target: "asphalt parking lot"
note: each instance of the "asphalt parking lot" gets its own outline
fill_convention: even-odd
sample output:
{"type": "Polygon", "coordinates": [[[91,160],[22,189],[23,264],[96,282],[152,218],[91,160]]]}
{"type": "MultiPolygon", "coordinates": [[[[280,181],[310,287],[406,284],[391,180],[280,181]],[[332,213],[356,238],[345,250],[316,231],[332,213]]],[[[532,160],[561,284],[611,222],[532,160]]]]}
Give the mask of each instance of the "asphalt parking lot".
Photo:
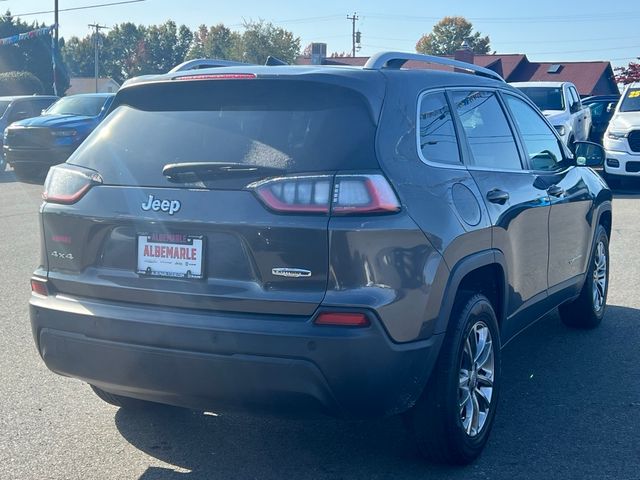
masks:
{"type": "Polygon", "coordinates": [[[364,423],[342,421],[324,417],[279,419],[242,415],[214,415],[167,408],[139,414],[119,410],[102,402],[82,382],[57,376],[46,369],[34,348],[28,319],[29,277],[37,262],[39,245],[37,217],[41,186],[17,183],[9,173],[0,176],[0,479],[294,479],[418,479],[640,479],[640,300],[639,295],[640,249],[640,184],[616,193],[611,250],[612,259],[608,310],[602,326],[594,331],[568,330],[553,312],[508,345],[503,356],[504,382],[497,420],[488,447],[477,463],[461,470],[424,465],[406,435],[399,417],[364,423]]]}

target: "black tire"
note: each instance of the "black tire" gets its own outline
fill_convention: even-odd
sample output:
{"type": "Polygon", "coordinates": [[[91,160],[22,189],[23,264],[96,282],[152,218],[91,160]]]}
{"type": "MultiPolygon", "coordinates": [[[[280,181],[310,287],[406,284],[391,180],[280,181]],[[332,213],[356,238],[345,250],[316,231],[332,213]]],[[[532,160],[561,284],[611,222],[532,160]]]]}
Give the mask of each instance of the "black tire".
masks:
{"type": "Polygon", "coordinates": [[[44,183],[44,181],[48,172],[48,167],[39,167],[29,166],[18,164],[14,164],[13,167],[14,173],[17,179],[22,182],[40,184],[44,183]]]}
{"type": "Polygon", "coordinates": [[[139,410],[157,407],[159,404],[142,400],[132,398],[118,395],[107,392],[93,385],[89,385],[93,391],[99,398],[107,403],[117,407],[133,410],[139,410]]]}
{"type": "MultiPolygon", "coordinates": [[[[497,319],[492,305],[484,295],[467,292],[463,292],[458,295],[450,321],[451,323],[432,374],[421,397],[413,408],[405,414],[405,423],[413,437],[422,456],[434,463],[463,465],[471,462],[480,455],[488,439],[495,415],[500,385],[500,340],[497,319]],[[493,372],[491,376],[493,381],[493,389],[488,403],[483,403],[489,408],[484,424],[479,427],[477,432],[467,433],[464,424],[467,420],[468,402],[462,403],[463,389],[460,384],[463,373],[467,339],[477,325],[488,328],[492,342],[493,354],[493,372]]],[[[476,371],[473,366],[474,375],[471,369],[467,369],[467,393],[481,387],[480,378],[488,376],[487,371],[481,368],[476,371]],[[471,378],[475,378],[472,385],[471,378]],[[477,374],[483,372],[482,376],[477,374]]],[[[480,404],[471,402],[473,406],[480,404]]]]}
{"type": "Polygon", "coordinates": [[[609,282],[609,240],[606,231],[602,225],[598,225],[593,250],[590,256],[586,279],[579,297],[575,300],[560,306],[559,311],[561,320],[570,327],[590,329],[599,326],[605,313],[609,282]],[[596,271],[598,278],[604,278],[604,287],[598,287],[596,281],[596,271]],[[601,306],[594,289],[594,283],[602,295],[601,306]],[[604,255],[604,272],[597,267],[602,264],[600,247],[604,255]]]}

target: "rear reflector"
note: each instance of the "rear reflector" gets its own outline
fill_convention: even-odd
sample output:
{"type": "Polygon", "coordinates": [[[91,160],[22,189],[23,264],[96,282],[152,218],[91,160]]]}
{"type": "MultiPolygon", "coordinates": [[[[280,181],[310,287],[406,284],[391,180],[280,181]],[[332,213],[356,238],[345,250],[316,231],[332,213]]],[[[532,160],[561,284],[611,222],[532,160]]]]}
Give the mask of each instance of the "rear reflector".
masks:
{"type": "Polygon", "coordinates": [[[346,326],[361,327],[368,326],[370,323],[367,317],[362,313],[340,312],[323,312],[315,320],[314,324],[321,325],[346,326]]]}
{"type": "Polygon", "coordinates": [[[102,184],[102,177],[95,171],[67,164],[61,164],[50,168],[49,172],[45,181],[42,197],[45,202],[64,204],[71,204],[75,203],[79,200],[88,192],[90,188],[96,185],[102,184]]]}
{"type": "Polygon", "coordinates": [[[400,211],[400,204],[393,190],[384,176],[379,174],[353,174],[351,175],[338,175],[333,178],[329,175],[305,175],[274,178],[252,184],[247,187],[254,190],[262,202],[271,209],[278,212],[294,213],[334,213],[338,215],[387,213],[400,211]]]}
{"type": "Polygon", "coordinates": [[[30,284],[31,282],[31,287],[32,293],[37,294],[43,296],[48,296],[47,280],[43,280],[34,278],[32,278],[30,284]]]}
{"type": "Polygon", "coordinates": [[[182,81],[199,80],[234,80],[253,79],[257,78],[255,74],[197,74],[193,75],[184,75],[172,78],[175,80],[182,81]]]}

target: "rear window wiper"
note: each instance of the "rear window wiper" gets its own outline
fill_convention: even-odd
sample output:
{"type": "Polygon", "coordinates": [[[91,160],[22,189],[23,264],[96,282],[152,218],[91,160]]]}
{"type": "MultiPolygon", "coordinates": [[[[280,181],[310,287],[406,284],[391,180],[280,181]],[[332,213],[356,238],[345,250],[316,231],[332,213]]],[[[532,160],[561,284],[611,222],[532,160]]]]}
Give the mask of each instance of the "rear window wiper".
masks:
{"type": "Polygon", "coordinates": [[[240,163],[224,162],[183,162],[179,163],[167,164],[163,167],[162,174],[172,181],[188,181],[195,178],[200,179],[222,176],[244,176],[267,175],[282,174],[285,170],[275,167],[271,167],[240,163]]]}

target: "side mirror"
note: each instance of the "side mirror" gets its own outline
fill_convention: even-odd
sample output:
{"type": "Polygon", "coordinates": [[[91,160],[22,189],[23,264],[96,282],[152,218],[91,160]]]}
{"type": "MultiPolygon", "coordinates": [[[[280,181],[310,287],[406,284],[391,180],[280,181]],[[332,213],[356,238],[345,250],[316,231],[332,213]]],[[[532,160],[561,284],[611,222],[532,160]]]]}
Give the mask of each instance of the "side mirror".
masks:
{"type": "Polygon", "coordinates": [[[606,154],[604,148],[599,144],[591,142],[575,142],[575,152],[574,156],[576,165],[578,166],[599,167],[604,165],[606,154]]]}

